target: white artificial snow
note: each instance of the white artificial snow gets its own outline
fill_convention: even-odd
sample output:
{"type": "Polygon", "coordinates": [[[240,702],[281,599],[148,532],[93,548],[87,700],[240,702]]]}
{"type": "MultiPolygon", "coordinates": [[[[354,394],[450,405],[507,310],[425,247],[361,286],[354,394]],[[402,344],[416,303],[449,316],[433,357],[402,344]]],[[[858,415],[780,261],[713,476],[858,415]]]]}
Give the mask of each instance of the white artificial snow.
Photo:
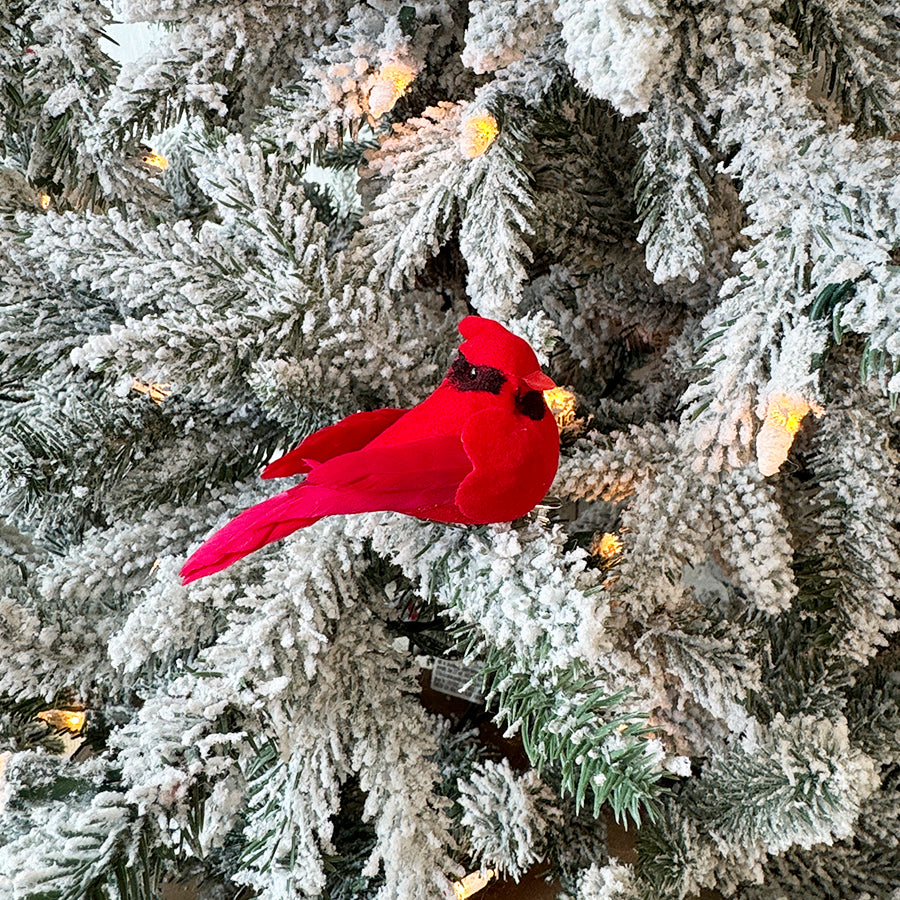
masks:
{"type": "Polygon", "coordinates": [[[544,834],[547,824],[540,810],[540,802],[551,803],[553,795],[541,782],[534,769],[518,777],[511,769],[508,761],[504,759],[500,763],[486,762],[479,765],[467,779],[458,781],[459,803],[463,811],[460,822],[483,869],[494,869],[516,881],[536,862],[542,858],[545,849],[544,834]]]}
{"type": "Polygon", "coordinates": [[[664,21],[668,13],[665,3],[651,0],[560,0],[554,14],[561,27],[562,37],[566,44],[565,58],[578,82],[583,88],[601,99],[608,100],[625,116],[647,111],[654,86],[664,73],[664,59],[669,40],[664,21]]]}
{"type": "Polygon", "coordinates": [[[552,17],[554,4],[545,0],[501,0],[497,2],[486,2],[482,0],[474,0],[469,6],[469,16],[465,37],[465,47],[461,56],[462,62],[480,74],[493,71],[507,66],[522,59],[528,51],[535,49],[554,28],[552,17]]]}
{"type": "Polygon", "coordinates": [[[633,867],[628,864],[624,864],[611,857],[609,862],[602,866],[595,863],[580,872],[578,878],[576,900],[636,900],[640,896],[639,889],[635,881],[633,867]]]}

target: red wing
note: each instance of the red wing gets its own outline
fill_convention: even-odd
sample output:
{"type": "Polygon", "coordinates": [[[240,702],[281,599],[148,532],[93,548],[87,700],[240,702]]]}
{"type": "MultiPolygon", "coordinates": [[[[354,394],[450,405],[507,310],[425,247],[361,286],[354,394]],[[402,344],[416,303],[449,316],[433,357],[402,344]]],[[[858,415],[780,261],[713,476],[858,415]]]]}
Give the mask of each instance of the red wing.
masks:
{"type": "Polygon", "coordinates": [[[223,569],[252,552],[328,515],[386,510],[425,516],[432,510],[452,507],[460,484],[473,468],[458,436],[433,437],[392,446],[365,448],[330,459],[315,468],[303,483],[247,509],[209,538],[187,561],[181,571],[184,584],[223,569]]]}
{"type": "Polygon", "coordinates": [[[320,429],[305,438],[296,448],[269,464],[260,475],[263,479],[287,476],[309,472],[313,467],[312,463],[321,463],[334,457],[361,449],[408,411],[403,409],[385,408],[353,414],[332,425],[320,429]]]}
{"type": "Polygon", "coordinates": [[[316,498],[309,508],[311,515],[323,515],[388,510],[416,515],[435,507],[452,505],[461,482],[472,471],[472,464],[458,435],[448,435],[425,438],[396,445],[368,447],[330,459],[313,469],[302,487],[316,498]]]}

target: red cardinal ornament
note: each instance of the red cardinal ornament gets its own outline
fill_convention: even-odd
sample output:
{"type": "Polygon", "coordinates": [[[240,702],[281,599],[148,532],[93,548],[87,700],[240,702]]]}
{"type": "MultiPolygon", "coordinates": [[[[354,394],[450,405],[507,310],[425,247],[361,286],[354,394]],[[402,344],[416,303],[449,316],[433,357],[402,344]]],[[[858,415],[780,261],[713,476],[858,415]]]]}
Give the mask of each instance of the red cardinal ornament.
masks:
{"type": "Polygon", "coordinates": [[[510,521],[529,512],[544,497],[557,471],[559,455],[558,428],[541,392],[556,386],[542,371],[532,348],[497,322],[469,315],[457,326],[464,340],[444,380],[430,396],[411,410],[389,408],[357,413],[310,435],[293,450],[270,464],[261,474],[267,478],[309,473],[302,483],[248,509],[218,531],[189,558],[181,571],[184,584],[218,571],[267,544],[330,515],[390,510],[429,520],[467,524],[483,524],[510,521]]]}

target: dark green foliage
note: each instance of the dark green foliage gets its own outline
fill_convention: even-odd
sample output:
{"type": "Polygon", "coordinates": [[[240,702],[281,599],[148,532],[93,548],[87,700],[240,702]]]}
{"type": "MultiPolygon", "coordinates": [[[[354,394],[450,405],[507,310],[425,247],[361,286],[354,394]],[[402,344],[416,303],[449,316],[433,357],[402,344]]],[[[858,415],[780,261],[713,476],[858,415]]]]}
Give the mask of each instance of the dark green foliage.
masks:
{"type": "Polygon", "coordinates": [[[682,894],[681,886],[682,873],[690,867],[693,861],[692,848],[685,843],[679,821],[675,818],[674,805],[680,799],[678,793],[673,793],[672,802],[664,804],[655,822],[643,828],[638,832],[637,847],[638,855],[635,868],[643,900],[681,900],[682,894]]]}
{"type": "Polygon", "coordinates": [[[551,261],[577,269],[595,264],[602,245],[636,239],[635,210],[629,201],[634,189],[632,175],[638,158],[634,145],[635,124],[616,116],[610,105],[582,93],[568,77],[560,80],[538,110],[510,110],[510,119],[530,115],[529,130],[535,151],[526,161],[536,209],[531,221],[535,235],[529,239],[534,255],[533,276],[542,273],[551,261]]]}
{"type": "Polygon", "coordinates": [[[607,801],[617,821],[655,819],[661,774],[645,741],[652,731],[638,715],[615,712],[627,695],[627,690],[611,695],[592,678],[574,672],[559,672],[538,681],[533,673],[514,669],[501,651],[489,650],[483,671],[488,702],[496,705],[498,722],[518,730],[526,753],[532,765],[558,783],[561,796],[572,795],[576,811],[588,803],[596,818],[607,801]]]}
{"type": "Polygon", "coordinates": [[[845,693],[844,710],[847,717],[853,742],[871,756],[883,762],[895,764],[900,762],[900,686],[895,674],[898,668],[899,643],[894,639],[889,647],[880,654],[864,671],[859,673],[845,693]]]}
{"type": "Polygon", "coordinates": [[[332,839],[336,852],[325,856],[325,866],[327,877],[323,900],[365,900],[374,896],[383,883],[381,876],[367,877],[361,873],[376,843],[374,828],[362,819],[365,797],[356,778],[349,778],[342,787],[340,813],[335,819],[335,829],[332,839]]]}
{"type": "Polygon", "coordinates": [[[372,551],[367,557],[368,571],[379,592],[384,591],[386,600],[396,615],[385,626],[392,632],[405,636],[417,652],[433,656],[443,656],[458,650],[462,633],[452,627],[449,617],[434,597],[420,594],[409,579],[404,576],[401,569],[372,551]]]}
{"type": "Polygon", "coordinates": [[[810,716],[791,720],[775,719],[756,745],[746,746],[736,742],[722,754],[709,760],[700,773],[664,799],[661,814],[639,832],[637,872],[643,895],[648,898],[682,898],[695,886],[736,886],[749,877],[753,864],[795,848],[816,845],[835,831],[840,834],[850,814],[847,802],[849,771],[862,780],[871,778],[872,770],[862,766],[857,769],[855,752],[847,745],[842,720],[830,724],[827,719],[810,716]]]}
{"type": "MultiPolygon", "coordinates": [[[[744,834],[748,841],[774,827],[790,832],[803,830],[812,822],[814,814],[838,809],[840,800],[826,788],[821,789],[819,772],[807,771],[807,766],[812,766],[808,746],[798,739],[790,743],[785,759],[795,777],[781,769],[781,759],[759,758],[759,754],[745,752],[742,748],[734,747],[723,759],[714,761],[690,787],[689,806],[693,821],[730,835],[744,834]]],[[[821,758],[815,762],[829,764],[821,758]]]]}
{"type": "MultiPolygon", "coordinates": [[[[831,333],[834,343],[839,344],[844,340],[847,334],[841,320],[846,306],[854,299],[857,284],[863,281],[866,276],[861,276],[856,279],[827,285],[818,294],[810,307],[809,316],[812,321],[830,319],[831,333]]],[[[859,355],[859,379],[864,383],[870,379],[889,379],[900,370],[900,359],[886,350],[884,346],[883,338],[875,342],[870,335],[856,351],[859,355]]],[[[900,398],[894,391],[888,395],[891,409],[895,409],[900,398]]]]}
{"type": "Polygon", "coordinates": [[[814,67],[822,66],[823,87],[828,96],[839,101],[846,119],[865,132],[884,134],[895,132],[900,125],[900,110],[897,93],[897,61],[895,50],[900,34],[900,15],[895,4],[881,0],[854,0],[840,4],[813,0],[787,0],[777,12],[778,18],[790,28],[814,67]]]}
{"type": "Polygon", "coordinates": [[[306,181],[304,185],[304,193],[307,200],[316,211],[317,220],[328,226],[333,225],[338,215],[337,207],[334,199],[333,192],[328,186],[306,181]]]}
{"type": "Polygon", "coordinates": [[[855,281],[847,280],[839,283],[826,285],[818,294],[810,307],[809,318],[813,321],[830,318],[834,339],[839,344],[843,335],[840,324],[840,312],[843,304],[852,298],[855,290],[855,281]]]}
{"type": "MultiPolygon", "coordinates": [[[[118,316],[112,304],[75,287],[50,291],[46,285],[24,284],[17,279],[9,278],[0,297],[0,362],[8,385],[23,384],[28,380],[38,378],[47,371],[58,370],[65,362],[71,350],[80,345],[86,334],[104,331],[118,316]]],[[[7,258],[2,261],[13,270],[17,265],[16,261],[7,258]]]]}
{"type": "Polygon", "coordinates": [[[370,138],[366,139],[361,138],[355,141],[344,140],[339,146],[324,146],[319,154],[314,155],[313,160],[322,167],[339,171],[346,171],[353,170],[364,164],[366,152],[378,149],[378,141],[370,138]]]}
{"type": "Polygon", "coordinates": [[[576,812],[573,799],[569,798],[558,803],[562,814],[557,821],[550,824],[546,835],[548,872],[547,876],[558,880],[563,890],[574,895],[578,877],[583,870],[591,866],[604,864],[609,858],[607,827],[603,816],[595,817],[590,809],[585,807],[576,812]]]}
{"type": "Polygon", "coordinates": [[[334,191],[330,186],[313,182],[304,182],[303,186],[305,198],[315,210],[317,220],[328,228],[327,251],[330,256],[345,248],[360,225],[360,216],[352,212],[342,211],[334,191]]]}
{"type": "Polygon", "coordinates": [[[900,881],[900,830],[896,813],[899,796],[900,769],[894,766],[885,771],[881,790],[877,796],[864,805],[854,838],[837,841],[824,854],[819,848],[795,849],[772,859],[767,866],[765,881],[760,885],[748,885],[738,893],[739,900],[766,900],[779,895],[793,896],[800,889],[805,900],[831,900],[835,898],[870,897],[874,900],[888,900],[895,895],[897,885],[900,881]]]}
{"type": "Polygon", "coordinates": [[[157,134],[175,125],[182,120],[191,108],[184,93],[189,80],[187,70],[179,70],[171,61],[169,67],[163,67],[157,75],[159,85],[164,85],[166,90],[132,88],[127,95],[127,99],[118,101],[118,114],[112,122],[111,136],[113,140],[113,146],[120,150],[139,145],[152,134],[157,134]]]}
{"type": "MultiPolygon", "coordinates": [[[[834,641],[830,631],[831,619],[824,616],[820,619],[814,611],[797,609],[796,615],[767,617],[760,630],[760,655],[762,670],[762,692],[750,691],[747,701],[748,711],[763,722],[768,722],[778,713],[788,716],[804,713],[838,715],[843,705],[843,697],[837,687],[852,685],[852,677],[845,664],[835,660],[830,651],[834,641]]],[[[803,573],[798,571],[801,590],[809,590],[810,584],[804,582],[803,573]]],[[[816,563],[810,559],[809,568],[817,571],[816,563]]]]}

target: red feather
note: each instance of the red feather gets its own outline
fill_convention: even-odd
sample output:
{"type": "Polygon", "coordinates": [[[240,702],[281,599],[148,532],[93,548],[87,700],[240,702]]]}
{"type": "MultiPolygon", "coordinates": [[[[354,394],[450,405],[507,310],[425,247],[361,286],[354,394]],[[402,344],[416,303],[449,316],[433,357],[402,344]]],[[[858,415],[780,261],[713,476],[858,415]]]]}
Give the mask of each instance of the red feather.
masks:
{"type": "Polygon", "coordinates": [[[549,412],[538,422],[506,410],[486,409],[471,416],[462,430],[462,444],[472,463],[472,472],[462,483],[456,497],[456,504],[470,523],[484,524],[492,522],[510,521],[526,514],[543,498],[555,475],[558,464],[559,433],[554,417],[549,412]],[[544,452],[535,455],[536,447],[544,452]]]}
{"type": "Polygon", "coordinates": [[[353,414],[334,424],[320,429],[307,437],[296,448],[269,464],[260,475],[265,479],[288,476],[310,472],[315,461],[320,463],[339,455],[361,449],[408,411],[391,407],[374,410],[353,414]]]}
{"type": "Polygon", "coordinates": [[[184,584],[223,569],[252,552],[326,516],[388,510],[419,516],[452,512],[458,487],[473,467],[458,436],[445,435],[387,447],[367,448],[343,454],[316,466],[303,483],[246,510],[218,531],[189,558],[181,572],[184,584]]]}
{"type": "Polygon", "coordinates": [[[313,469],[304,483],[293,490],[307,489],[316,496],[312,506],[304,505],[316,515],[325,515],[390,510],[414,515],[421,512],[453,504],[460,484],[472,469],[472,464],[458,435],[442,435],[394,445],[368,447],[330,459],[313,469]]]}
{"type": "Polygon", "coordinates": [[[287,536],[300,528],[315,523],[319,517],[315,516],[302,519],[296,515],[294,492],[304,487],[302,485],[277,495],[246,510],[219,530],[191,555],[181,570],[182,583],[187,584],[197,579],[220,571],[257,549],[287,536]]]}

